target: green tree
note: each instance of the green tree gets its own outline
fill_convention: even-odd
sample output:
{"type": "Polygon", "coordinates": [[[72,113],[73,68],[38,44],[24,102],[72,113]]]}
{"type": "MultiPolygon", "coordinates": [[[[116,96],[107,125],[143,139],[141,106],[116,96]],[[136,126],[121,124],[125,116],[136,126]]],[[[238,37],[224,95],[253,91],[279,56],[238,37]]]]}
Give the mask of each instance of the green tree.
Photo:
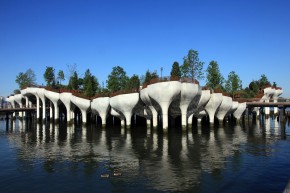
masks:
{"type": "Polygon", "coordinates": [[[29,68],[25,73],[21,72],[16,76],[16,80],[15,81],[19,86],[20,89],[23,89],[28,86],[32,85],[36,85],[36,78],[34,72],[29,68]]]}
{"type": "Polygon", "coordinates": [[[19,89],[15,89],[14,92],[14,94],[21,94],[21,91],[19,89]]]}
{"type": "Polygon", "coordinates": [[[221,73],[220,72],[218,63],[215,61],[211,61],[208,66],[206,72],[207,72],[206,77],[207,81],[206,86],[211,89],[220,88],[223,83],[224,83],[224,79],[221,73]]]}
{"type": "Polygon", "coordinates": [[[65,80],[65,78],[63,70],[59,70],[57,77],[58,80],[60,85],[61,85],[61,81],[65,80]]]}
{"type": "Polygon", "coordinates": [[[204,62],[202,62],[199,60],[198,51],[197,51],[190,49],[188,52],[187,57],[186,55],[183,59],[184,61],[182,66],[181,67],[181,71],[182,77],[186,78],[190,78],[193,80],[197,79],[199,80],[204,78],[203,75],[203,68],[204,62]]]}
{"type": "Polygon", "coordinates": [[[108,89],[112,92],[121,91],[119,90],[124,90],[126,88],[128,79],[129,79],[126,73],[122,67],[118,66],[114,67],[113,68],[111,74],[108,75],[107,85],[108,89]]]}
{"type": "Polygon", "coordinates": [[[156,71],[152,72],[151,73],[148,69],[145,74],[145,76],[143,84],[150,84],[150,81],[154,79],[157,79],[159,77],[156,71]]]}
{"type": "Polygon", "coordinates": [[[54,80],[55,82],[55,72],[54,74],[55,69],[53,67],[49,67],[47,66],[45,71],[44,76],[43,74],[45,80],[47,84],[47,86],[52,86],[53,82],[54,80]]]}
{"type": "Polygon", "coordinates": [[[72,76],[71,76],[69,80],[68,89],[77,90],[79,89],[79,80],[77,72],[75,71],[72,76]]]}
{"type": "Polygon", "coordinates": [[[260,79],[259,80],[259,86],[261,87],[267,85],[271,85],[269,81],[268,80],[268,79],[265,74],[262,74],[260,79]]]}
{"type": "Polygon", "coordinates": [[[230,93],[233,98],[234,96],[234,95],[238,90],[242,89],[242,82],[237,74],[233,71],[231,71],[228,76],[228,78],[225,83],[225,90],[229,93],[230,93]]]}
{"type": "Polygon", "coordinates": [[[94,96],[96,92],[99,85],[99,84],[95,76],[91,74],[89,69],[87,69],[85,73],[85,75],[82,82],[83,82],[83,87],[85,95],[90,97],[94,96]]]}
{"type": "Polygon", "coordinates": [[[139,75],[135,75],[135,73],[129,80],[127,84],[127,89],[131,91],[138,91],[140,86],[140,80],[138,76],[139,75]]]}
{"type": "Polygon", "coordinates": [[[171,73],[170,72],[171,77],[178,77],[178,80],[181,76],[181,72],[180,68],[179,63],[175,61],[172,66],[171,73]]]}

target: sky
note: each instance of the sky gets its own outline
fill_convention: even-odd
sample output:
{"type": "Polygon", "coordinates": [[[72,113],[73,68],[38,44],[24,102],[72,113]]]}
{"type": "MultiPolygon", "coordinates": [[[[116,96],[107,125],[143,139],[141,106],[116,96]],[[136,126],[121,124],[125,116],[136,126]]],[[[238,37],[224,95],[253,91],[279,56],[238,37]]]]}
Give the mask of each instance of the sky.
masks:
{"type": "MultiPolygon", "coordinates": [[[[177,61],[181,65],[190,48],[199,52],[199,59],[204,62],[204,71],[212,60],[216,60],[225,79],[232,70],[241,78],[244,89],[251,81],[260,79],[261,75],[265,74],[271,83],[275,82],[279,86],[283,88],[283,97],[290,98],[290,0],[284,0],[152,0],[28,0],[0,0],[0,96],[9,96],[18,86],[15,81],[17,75],[31,68],[36,76],[36,82],[40,85],[45,85],[43,75],[47,66],[52,66],[57,74],[58,70],[63,70],[66,77],[64,84],[68,82],[69,66],[75,65],[80,78],[88,68],[96,76],[100,84],[105,83],[114,66],[121,66],[126,72],[128,76],[136,75],[144,75],[147,70],[156,71],[160,76],[163,67],[162,76],[169,76],[173,62],[177,61]]],[[[206,80],[202,80],[199,84],[204,85],[206,80]]]]}

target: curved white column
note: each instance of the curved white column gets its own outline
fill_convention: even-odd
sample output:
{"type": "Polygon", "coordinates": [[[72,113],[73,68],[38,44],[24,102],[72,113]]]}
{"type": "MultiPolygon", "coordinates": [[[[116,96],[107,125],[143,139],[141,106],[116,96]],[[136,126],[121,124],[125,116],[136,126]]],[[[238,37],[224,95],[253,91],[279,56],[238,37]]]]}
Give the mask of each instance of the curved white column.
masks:
{"type": "MultiPolygon", "coordinates": [[[[265,102],[269,102],[271,98],[274,94],[275,93],[275,89],[273,89],[272,87],[268,87],[263,90],[264,92],[264,96],[261,98],[264,99],[265,102]]],[[[269,115],[270,113],[270,109],[269,107],[265,107],[265,115],[269,115]]]]}
{"type": "Polygon", "coordinates": [[[236,111],[237,107],[238,109],[239,104],[240,103],[236,101],[232,101],[232,106],[228,113],[229,114],[234,113],[232,112],[236,111]]]}
{"type": "Polygon", "coordinates": [[[221,123],[224,119],[224,118],[229,111],[231,110],[233,102],[232,103],[232,98],[227,96],[223,96],[222,102],[221,103],[217,110],[216,115],[216,116],[221,123]]]}
{"type": "MultiPolygon", "coordinates": [[[[276,87],[275,92],[273,96],[274,103],[276,103],[278,99],[278,98],[283,92],[283,90],[279,88],[278,90],[276,87]]],[[[277,114],[278,112],[278,108],[276,107],[274,107],[274,114],[277,114]]]]}
{"type": "Polygon", "coordinates": [[[207,112],[204,110],[201,111],[194,115],[197,119],[200,124],[202,118],[206,116],[207,116],[207,112]]]}
{"type": "Polygon", "coordinates": [[[125,116],[126,122],[126,126],[130,126],[131,124],[131,118],[133,109],[137,104],[139,100],[139,93],[132,93],[128,94],[124,94],[115,96],[110,98],[110,106],[118,111],[123,112],[121,113],[125,116]]]}
{"type": "Polygon", "coordinates": [[[147,87],[148,95],[159,104],[162,110],[163,128],[163,129],[167,129],[168,127],[168,109],[170,105],[174,99],[179,93],[180,95],[180,89],[181,83],[177,81],[172,81],[168,82],[163,82],[157,83],[150,85],[147,87]]]}
{"type": "Polygon", "coordinates": [[[45,89],[43,88],[38,88],[37,90],[37,94],[41,100],[42,102],[42,119],[45,120],[46,118],[46,105],[45,94],[44,96],[45,89]]]}
{"type": "Polygon", "coordinates": [[[233,114],[235,118],[239,121],[241,116],[245,110],[246,108],[246,102],[242,103],[239,103],[238,107],[234,112],[233,114]]]}
{"type": "Polygon", "coordinates": [[[214,119],[217,108],[219,107],[223,99],[223,95],[220,93],[212,93],[210,98],[207,104],[206,103],[205,109],[208,114],[210,119],[210,123],[214,123],[214,119]]]}
{"type": "Polygon", "coordinates": [[[36,98],[36,116],[37,120],[40,120],[40,112],[39,97],[37,91],[39,88],[31,87],[27,87],[24,92],[26,92],[26,94],[31,94],[35,96],[36,98]]]}
{"type": "Polygon", "coordinates": [[[143,102],[148,106],[152,114],[152,123],[153,127],[157,127],[158,121],[158,113],[157,111],[152,104],[150,98],[148,94],[148,92],[147,88],[145,88],[141,90],[140,93],[140,97],[143,102]]]}
{"type": "MultiPolygon", "coordinates": [[[[14,96],[14,101],[18,104],[20,108],[23,108],[22,99],[23,98],[22,94],[17,94],[15,95],[14,96]]],[[[23,113],[21,112],[20,111],[18,115],[20,115],[18,116],[22,118],[23,117],[23,113]]]]}
{"type": "Polygon", "coordinates": [[[201,90],[199,85],[198,84],[188,83],[181,83],[181,89],[180,96],[181,94],[180,105],[181,114],[182,126],[183,128],[187,126],[187,118],[188,114],[186,113],[188,112],[188,108],[192,101],[194,100],[196,96],[201,94],[201,90]]]}
{"type": "Polygon", "coordinates": [[[57,122],[59,118],[59,108],[58,103],[60,99],[60,94],[58,93],[46,90],[45,89],[45,94],[46,98],[48,98],[52,103],[54,107],[54,118],[57,122]]]}
{"type": "Polygon", "coordinates": [[[110,98],[108,97],[99,97],[101,98],[96,98],[92,100],[91,105],[91,109],[92,111],[96,111],[97,113],[101,118],[102,122],[102,126],[105,126],[106,124],[106,120],[110,107],[110,98]]]}
{"type": "Polygon", "coordinates": [[[67,112],[67,122],[71,122],[72,121],[71,114],[71,101],[72,93],[66,92],[64,92],[59,94],[61,102],[62,101],[66,108],[67,112]]]}
{"type": "MultiPolygon", "coordinates": [[[[203,111],[211,96],[210,90],[202,90],[201,92],[201,96],[198,102],[196,109],[194,110],[192,115],[194,116],[199,114],[200,111],[203,111]]],[[[199,117],[197,116],[196,116],[197,118],[199,117]]]]}
{"type": "Polygon", "coordinates": [[[81,110],[82,118],[82,122],[85,123],[87,122],[87,112],[90,107],[91,103],[91,101],[87,99],[82,98],[75,96],[72,95],[71,100],[71,102],[75,105],[81,110]]]}
{"type": "Polygon", "coordinates": [[[113,116],[118,117],[121,121],[121,125],[122,127],[125,126],[125,119],[124,115],[123,115],[115,110],[116,109],[112,108],[110,110],[110,114],[113,116]]]}

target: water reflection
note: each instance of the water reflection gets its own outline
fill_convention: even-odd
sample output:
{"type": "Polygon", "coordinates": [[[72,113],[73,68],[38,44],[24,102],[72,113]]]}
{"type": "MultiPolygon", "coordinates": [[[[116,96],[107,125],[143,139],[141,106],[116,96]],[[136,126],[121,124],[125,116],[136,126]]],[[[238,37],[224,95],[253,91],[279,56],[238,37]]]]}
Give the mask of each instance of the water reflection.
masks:
{"type": "Polygon", "coordinates": [[[117,169],[121,171],[120,183],[128,183],[133,185],[137,183],[145,184],[146,188],[163,191],[179,191],[198,190],[202,179],[205,174],[212,174],[214,179],[218,180],[222,179],[222,170],[226,168],[231,160],[234,171],[240,167],[242,154],[246,153],[254,156],[270,156],[273,152],[271,146],[276,140],[287,139],[288,135],[289,122],[282,124],[271,118],[248,122],[244,122],[240,125],[227,124],[213,127],[201,125],[196,125],[186,131],[176,128],[164,132],[158,129],[142,128],[134,128],[128,129],[116,127],[112,128],[100,128],[93,124],[85,126],[79,125],[68,126],[64,123],[56,124],[49,122],[42,124],[17,120],[12,123],[7,131],[10,144],[17,150],[18,170],[23,171],[29,171],[40,167],[46,173],[69,172],[81,172],[88,176],[100,176],[103,172],[112,175],[113,170],[117,169]]]}

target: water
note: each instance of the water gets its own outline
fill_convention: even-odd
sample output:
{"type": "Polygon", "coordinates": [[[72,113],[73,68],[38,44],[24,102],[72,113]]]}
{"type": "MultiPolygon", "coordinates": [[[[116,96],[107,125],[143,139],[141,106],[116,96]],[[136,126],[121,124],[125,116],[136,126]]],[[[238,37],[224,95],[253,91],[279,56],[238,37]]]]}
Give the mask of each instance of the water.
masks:
{"type": "Polygon", "coordinates": [[[261,123],[258,119],[255,124],[251,121],[240,124],[226,124],[222,127],[216,126],[215,127],[196,125],[186,131],[182,131],[178,128],[170,128],[166,134],[160,129],[155,130],[144,127],[138,127],[127,129],[117,127],[103,129],[95,125],[67,127],[65,124],[55,125],[51,123],[43,124],[34,124],[17,120],[7,127],[5,121],[0,121],[0,192],[34,193],[39,192],[45,193],[60,192],[187,192],[282,192],[290,178],[290,129],[289,122],[282,126],[275,120],[270,118],[261,123]],[[113,176],[116,169],[122,176],[113,176]],[[102,175],[109,175],[109,178],[102,178],[102,175]]]}

